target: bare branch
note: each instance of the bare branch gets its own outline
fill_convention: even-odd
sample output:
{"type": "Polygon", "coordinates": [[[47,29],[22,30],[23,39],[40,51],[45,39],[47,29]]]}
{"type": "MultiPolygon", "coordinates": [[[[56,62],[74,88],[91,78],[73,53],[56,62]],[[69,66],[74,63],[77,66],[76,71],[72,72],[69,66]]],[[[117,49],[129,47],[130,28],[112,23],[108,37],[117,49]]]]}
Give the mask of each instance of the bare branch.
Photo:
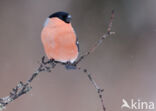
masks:
{"type": "Polygon", "coordinates": [[[98,94],[99,98],[100,99],[103,110],[104,111],[106,111],[106,108],[105,107],[103,98],[102,93],[104,90],[105,89],[101,89],[97,84],[93,78],[91,74],[91,73],[88,72],[87,69],[84,69],[80,67],[77,67],[78,70],[82,70],[86,75],[87,73],[87,76],[91,82],[92,84],[95,88],[98,94]]]}
{"type": "MultiPolygon", "coordinates": [[[[115,34],[115,32],[111,32],[113,19],[114,19],[114,10],[112,10],[112,13],[109,24],[108,25],[107,32],[98,40],[94,46],[90,48],[90,50],[80,57],[74,64],[76,65],[80,62],[86,57],[90,54],[94,52],[97,47],[98,47],[103,43],[104,39],[105,39],[110,36],[114,34],[115,34]]],[[[103,110],[103,111],[107,111],[106,110],[104,103],[104,100],[102,94],[102,93],[104,90],[105,89],[101,89],[97,84],[91,75],[87,70],[88,69],[84,69],[82,68],[77,66],[78,71],[79,70],[82,70],[86,75],[87,73],[87,76],[91,82],[93,86],[94,86],[99,96],[99,100],[100,99],[103,110]]]]}
{"type": "Polygon", "coordinates": [[[114,34],[115,34],[115,32],[111,32],[113,19],[114,19],[114,10],[112,10],[112,13],[109,24],[108,25],[107,32],[96,42],[94,46],[90,48],[88,52],[87,52],[81,56],[80,57],[74,64],[77,64],[86,57],[90,54],[94,52],[97,47],[98,47],[103,43],[104,39],[105,39],[110,36],[114,34]]]}
{"type": "Polygon", "coordinates": [[[20,81],[15,88],[13,88],[9,95],[10,96],[8,96],[1,98],[0,99],[0,110],[3,110],[5,107],[7,105],[14,100],[25,94],[31,90],[32,88],[30,85],[33,80],[42,72],[44,71],[51,72],[51,69],[55,67],[56,65],[55,61],[54,60],[50,60],[46,62],[44,61],[45,59],[44,55],[42,58],[42,62],[41,62],[39,67],[36,72],[33,73],[29,80],[25,83],[24,83],[20,81]]]}

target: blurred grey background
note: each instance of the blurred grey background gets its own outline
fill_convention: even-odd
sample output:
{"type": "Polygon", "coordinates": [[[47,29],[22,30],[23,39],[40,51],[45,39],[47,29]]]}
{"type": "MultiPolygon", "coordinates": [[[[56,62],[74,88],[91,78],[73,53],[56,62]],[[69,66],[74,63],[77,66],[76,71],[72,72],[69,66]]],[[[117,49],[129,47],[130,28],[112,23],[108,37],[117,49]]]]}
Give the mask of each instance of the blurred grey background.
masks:
{"type": "MultiPolygon", "coordinates": [[[[44,21],[49,14],[58,11],[68,11],[72,16],[72,23],[80,42],[80,47],[81,53],[86,51],[102,36],[105,31],[111,15],[111,10],[115,8],[115,18],[112,29],[116,32],[116,35],[107,38],[104,42],[96,51],[81,62],[80,66],[88,69],[91,73],[100,87],[104,88],[104,100],[107,111],[120,111],[123,98],[129,101],[132,99],[136,100],[139,99],[142,101],[152,101],[156,103],[156,90],[155,86],[156,72],[156,9],[156,0],[1,0],[0,3],[0,97],[7,96],[11,89],[15,87],[19,81],[26,81],[37,68],[42,56],[45,55],[40,38],[40,34],[44,21]]],[[[6,111],[75,111],[102,111],[100,102],[97,93],[84,73],[79,71],[66,71],[64,67],[59,65],[50,73],[42,73],[32,84],[33,89],[27,94],[21,97],[12,103],[8,105],[6,111]]]]}

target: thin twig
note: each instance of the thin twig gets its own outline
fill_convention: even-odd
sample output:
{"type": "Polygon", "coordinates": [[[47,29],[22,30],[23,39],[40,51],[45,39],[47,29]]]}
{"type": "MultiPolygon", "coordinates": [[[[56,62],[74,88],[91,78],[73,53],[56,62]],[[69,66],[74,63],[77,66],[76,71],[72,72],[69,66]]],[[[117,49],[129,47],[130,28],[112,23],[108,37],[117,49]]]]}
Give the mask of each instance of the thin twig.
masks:
{"type": "Polygon", "coordinates": [[[24,94],[25,94],[31,90],[32,88],[30,85],[33,80],[40,74],[38,73],[45,71],[50,72],[52,68],[54,68],[56,65],[55,61],[50,60],[46,62],[44,62],[45,57],[43,57],[39,67],[36,72],[33,73],[31,77],[30,77],[26,83],[24,83],[20,81],[15,88],[13,88],[9,95],[10,96],[8,96],[1,98],[0,99],[0,110],[3,110],[5,107],[7,105],[11,102],[24,94]]]}
{"type": "Polygon", "coordinates": [[[87,70],[88,69],[84,69],[76,65],[80,62],[86,57],[90,54],[94,52],[96,48],[100,46],[104,40],[105,39],[111,35],[116,33],[115,32],[111,32],[113,19],[114,19],[114,10],[112,10],[112,13],[109,24],[108,23],[107,33],[106,33],[96,42],[94,46],[90,48],[90,50],[83,55],[74,63],[77,67],[78,70],[82,70],[86,75],[87,73],[87,76],[91,82],[94,87],[95,87],[97,92],[100,99],[103,110],[103,111],[107,111],[106,110],[104,103],[104,100],[102,94],[102,93],[104,90],[105,89],[101,89],[97,84],[91,75],[87,70]]]}
{"type": "Polygon", "coordinates": [[[87,52],[81,56],[80,57],[75,63],[76,64],[77,64],[86,57],[95,51],[95,49],[101,45],[103,43],[104,39],[105,39],[110,36],[114,34],[115,34],[115,32],[111,32],[113,19],[114,19],[114,10],[112,10],[112,13],[109,24],[108,25],[107,32],[96,42],[94,46],[90,48],[88,52],[87,52]]]}
{"type": "Polygon", "coordinates": [[[102,106],[103,110],[104,111],[106,111],[106,108],[105,107],[103,98],[102,93],[104,90],[105,89],[101,89],[97,84],[93,78],[91,74],[92,73],[89,73],[87,69],[84,69],[80,67],[77,67],[78,70],[82,70],[86,75],[87,73],[87,76],[90,81],[95,88],[97,92],[102,106]]]}

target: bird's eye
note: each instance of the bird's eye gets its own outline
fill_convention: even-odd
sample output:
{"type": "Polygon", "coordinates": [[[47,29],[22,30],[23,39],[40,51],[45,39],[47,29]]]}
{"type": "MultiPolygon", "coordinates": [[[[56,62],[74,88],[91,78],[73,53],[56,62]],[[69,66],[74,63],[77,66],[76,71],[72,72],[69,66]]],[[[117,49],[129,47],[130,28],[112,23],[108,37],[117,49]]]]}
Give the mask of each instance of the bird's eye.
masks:
{"type": "Polygon", "coordinates": [[[65,14],[63,17],[64,21],[67,17],[65,14]]]}

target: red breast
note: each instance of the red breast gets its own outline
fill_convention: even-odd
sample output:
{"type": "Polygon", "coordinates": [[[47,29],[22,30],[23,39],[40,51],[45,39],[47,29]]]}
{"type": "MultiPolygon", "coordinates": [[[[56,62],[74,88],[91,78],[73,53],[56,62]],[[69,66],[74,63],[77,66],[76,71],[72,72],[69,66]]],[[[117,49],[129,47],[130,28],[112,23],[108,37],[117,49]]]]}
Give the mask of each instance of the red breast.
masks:
{"type": "Polygon", "coordinates": [[[63,62],[67,62],[68,61],[73,62],[77,59],[78,55],[78,48],[76,44],[76,36],[74,31],[71,25],[71,23],[68,23],[68,24],[58,18],[54,17],[55,18],[49,18],[49,20],[47,24],[43,29],[41,34],[41,38],[44,48],[46,54],[49,59],[53,59],[57,61],[63,62]]]}

